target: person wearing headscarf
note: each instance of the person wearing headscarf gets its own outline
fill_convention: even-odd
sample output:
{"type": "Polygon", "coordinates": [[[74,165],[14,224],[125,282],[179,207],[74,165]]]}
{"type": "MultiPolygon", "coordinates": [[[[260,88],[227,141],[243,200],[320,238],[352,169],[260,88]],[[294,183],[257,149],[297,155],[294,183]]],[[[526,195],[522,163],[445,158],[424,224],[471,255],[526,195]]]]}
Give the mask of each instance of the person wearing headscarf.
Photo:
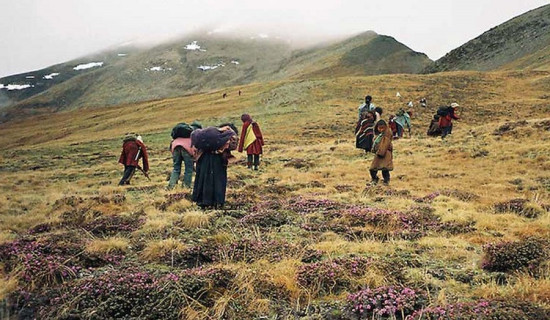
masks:
{"type": "Polygon", "coordinates": [[[376,125],[375,132],[376,137],[373,144],[373,153],[375,153],[375,157],[374,157],[369,170],[372,180],[372,184],[377,184],[379,180],[377,173],[380,169],[382,173],[384,184],[388,185],[390,181],[390,173],[393,169],[393,158],[392,154],[393,150],[392,139],[392,133],[387,124],[384,120],[380,120],[376,125]]]}
{"type": "Polygon", "coordinates": [[[241,118],[243,125],[241,132],[241,136],[239,141],[238,152],[243,152],[245,149],[247,153],[247,167],[250,169],[258,170],[260,162],[260,156],[263,152],[263,148],[264,142],[262,134],[258,123],[252,120],[251,116],[247,114],[243,114],[241,118]]]}
{"type": "Polygon", "coordinates": [[[231,151],[236,149],[238,144],[238,129],[232,124],[224,124],[217,127],[210,127],[203,129],[194,130],[191,135],[191,141],[193,146],[197,149],[196,174],[192,196],[192,201],[197,203],[201,208],[221,208],[225,203],[225,199],[227,184],[227,169],[230,159],[232,159],[231,151]]]}

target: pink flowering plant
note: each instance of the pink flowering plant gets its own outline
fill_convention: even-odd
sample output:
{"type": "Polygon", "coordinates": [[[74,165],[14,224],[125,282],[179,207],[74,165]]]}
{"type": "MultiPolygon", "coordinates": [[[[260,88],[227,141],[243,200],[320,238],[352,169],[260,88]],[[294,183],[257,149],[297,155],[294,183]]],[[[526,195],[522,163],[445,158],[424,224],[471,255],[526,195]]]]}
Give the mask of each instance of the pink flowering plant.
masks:
{"type": "Polygon", "coordinates": [[[371,262],[370,259],[362,257],[349,257],[347,258],[338,258],[330,260],[326,260],[302,265],[298,268],[296,277],[298,284],[315,292],[324,293],[328,294],[339,291],[346,288],[349,284],[351,279],[364,275],[371,262]]]}
{"type": "Polygon", "coordinates": [[[406,316],[412,314],[415,310],[419,309],[426,298],[424,294],[417,290],[406,287],[383,286],[376,288],[366,288],[352,294],[348,295],[347,300],[353,315],[358,319],[406,319],[406,316]]]}

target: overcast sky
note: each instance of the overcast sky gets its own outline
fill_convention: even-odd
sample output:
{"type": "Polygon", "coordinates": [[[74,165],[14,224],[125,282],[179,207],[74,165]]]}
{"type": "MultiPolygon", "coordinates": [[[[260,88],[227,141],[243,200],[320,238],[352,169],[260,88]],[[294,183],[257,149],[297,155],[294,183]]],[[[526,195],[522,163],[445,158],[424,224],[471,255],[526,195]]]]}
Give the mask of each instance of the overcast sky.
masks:
{"type": "Polygon", "coordinates": [[[431,59],[436,59],[487,30],[515,16],[549,3],[549,0],[311,0],[78,0],[0,0],[0,77],[41,68],[95,52],[104,48],[135,39],[162,39],[206,27],[211,28],[255,30],[259,33],[279,32],[302,36],[331,37],[371,30],[394,37],[415,50],[426,53],[431,59]]]}

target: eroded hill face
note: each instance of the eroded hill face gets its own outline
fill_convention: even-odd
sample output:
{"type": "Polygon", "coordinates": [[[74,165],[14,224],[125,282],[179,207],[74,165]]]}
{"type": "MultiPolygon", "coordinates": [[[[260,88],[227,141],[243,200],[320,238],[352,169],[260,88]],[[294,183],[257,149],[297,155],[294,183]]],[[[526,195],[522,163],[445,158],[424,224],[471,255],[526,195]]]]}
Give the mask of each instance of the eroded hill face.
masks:
{"type": "Polygon", "coordinates": [[[547,70],[550,66],[550,4],[531,11],[510,20],[486,32],[449,53],[427,68],[426,72],[437,72],[459,70],[476,70],[480,71],[497,70],[528,70],[532,69],[547,70]]]}
{"type": "Polygon", "coordinates": [[[248,38],[233,38],[211,35],[196,36],[145,50],[126,47],[33,72],[4,78],[0,81],[5,87],[0,89],[1,116],[4,120],[36,114],[89,107],[99,107],[172,97],[224,88],[237,85],[299,77],[303,78],[332,76],[404,73],[417,73],[431,61],[423,54],[414,52],[391,37],[381,36],[373,32],[368,32],[344,41],[304,50],[293,50],[289,43],[283,40],[262,37],[248,38]]]}

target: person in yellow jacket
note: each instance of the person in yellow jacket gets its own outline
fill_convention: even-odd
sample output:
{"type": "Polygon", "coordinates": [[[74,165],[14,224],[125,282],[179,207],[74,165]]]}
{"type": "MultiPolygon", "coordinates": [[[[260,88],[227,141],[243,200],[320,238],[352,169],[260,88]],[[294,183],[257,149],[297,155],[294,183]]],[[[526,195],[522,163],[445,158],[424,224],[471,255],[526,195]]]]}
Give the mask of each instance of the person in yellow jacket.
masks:
{"type": "Polygon", "coordinates": [[[242,153],[245,149],[247,153],[247,167],[250,169],[258,170],[260,162],[260,156],[263,152],[263,148],[264,142],[262,134],[259,126],[256,122],[252,120],[251,116],[247,114],[243,114],[241,118],[243,125],[241,133],[241,137],[239,141],[238,151],[242,153]]]}

